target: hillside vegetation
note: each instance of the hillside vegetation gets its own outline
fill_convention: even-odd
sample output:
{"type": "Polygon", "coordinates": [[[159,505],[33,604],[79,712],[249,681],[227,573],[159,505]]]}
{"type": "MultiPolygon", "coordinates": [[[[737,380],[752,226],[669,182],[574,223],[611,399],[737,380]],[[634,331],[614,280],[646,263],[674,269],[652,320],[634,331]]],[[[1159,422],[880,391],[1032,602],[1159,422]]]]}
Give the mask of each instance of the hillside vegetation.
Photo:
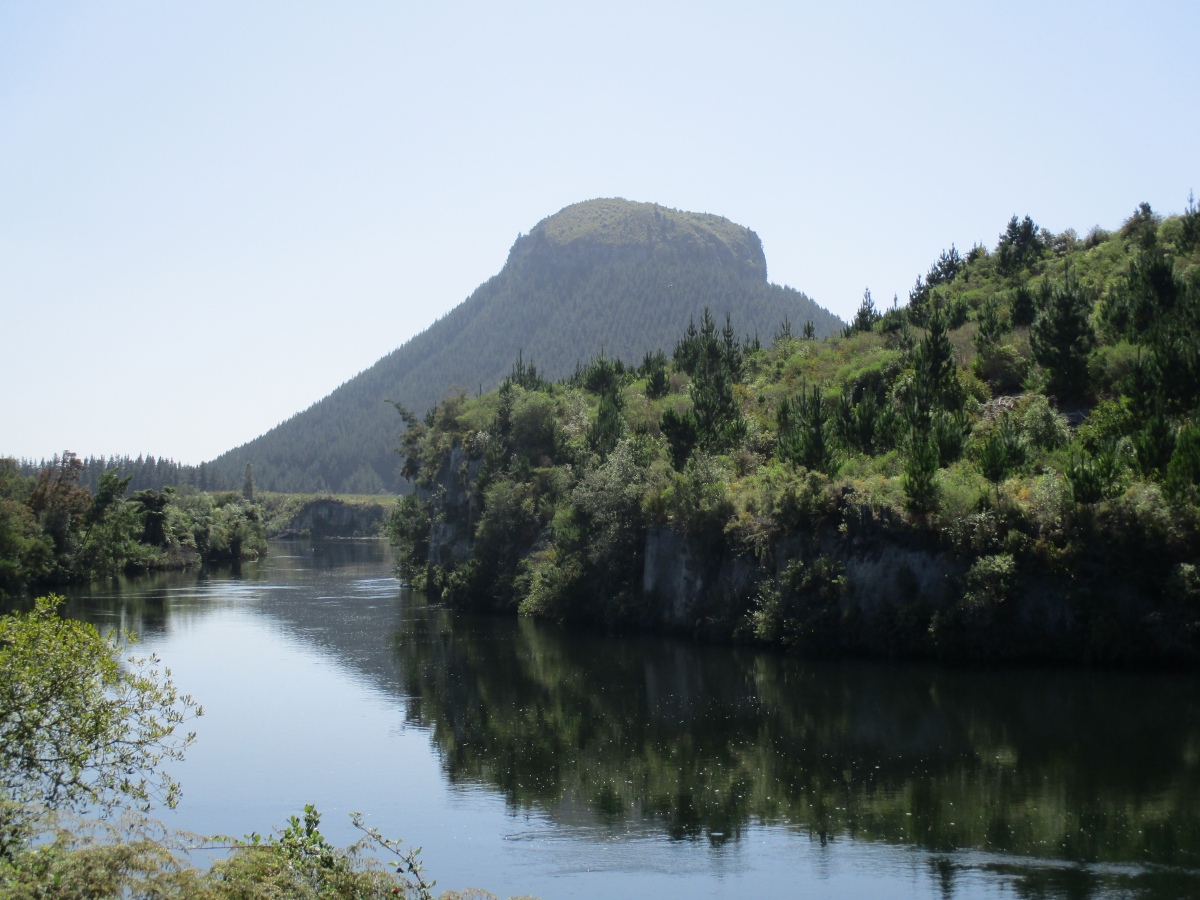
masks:
{"type": "Polygon", "coordinates": [[[32,475],[25,475],[16,460],[0,458],[0,600],[42,586],[110,577],[120,573],[183,568],[205,562],[254,560],[267,551],[262,511],[255,501],[252,475],[247,471],[243,491],[210,493],[172,487],[131,490],[134,474],[122,476],[114,469],[103,470],[92,488],[84,479],[84,464],[73,453],[64,453],[32,475]]]}
{"type": "Polygon", "coordinates": [[[1163,219],[1143,204],[1117,232],[1052,234],[1014,216],[994,248],[949,249],[915,285],[905,307],[879,312],[868,294],[852,324],[825,340],[793,325],[755,342],[719,304],[688,325],[670,355],[647,353],[636,367],[602,354],[556,383],[520,359],[499,389],[481,396],[453,392],[422,419],[403,408],[405,471],[419,489],[397,506],[389,528],[401,551],[401,576],[461,607],[501,610],[558,621],[673,629],[701,635],[782,645],[805,653],[1193,662],[1200,657],[1200,590],[1197,489],[1200,469],[1200,213],[1190,201],[1185,215],[1163,219]]]}
{"type": "Polygon", "coordinates": [[[472,393],[497,387],[521,351],[552,379],[568,375],[578,363],[603,349],[609,357],[633,363],[649,351],[672,346],[680,323],[708,308],[730,311],[747,335],[771,333],[785,317],[798,324],[811,320],[820,336],[832,332],[843,323],[796,290],[769,284],[760,240],[752,231],[721,218],[621,200],[597,200],[573,205],[539,223],[513,245],[504,268],[446,316],[317,403],[257,439],[210,462],[208,477],[214,484],[237,485],[248,461],[253,464],[257,484],[268,491],[366,493],[403,488],[395,449],[401,432],[388,400],[401,402],[420,413],[434,405],[454,385],[472,393]]]}

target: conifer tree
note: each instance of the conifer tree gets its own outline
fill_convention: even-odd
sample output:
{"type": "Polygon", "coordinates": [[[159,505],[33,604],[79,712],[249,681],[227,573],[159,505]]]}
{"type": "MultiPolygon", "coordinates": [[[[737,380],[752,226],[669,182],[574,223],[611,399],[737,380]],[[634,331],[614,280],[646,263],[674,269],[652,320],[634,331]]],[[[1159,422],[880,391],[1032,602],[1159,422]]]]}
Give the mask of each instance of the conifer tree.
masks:
{"type": "Polygon", "coordinates": [[[1045,244],[1040,231],[1028,215],[1020,222],[1014,214],[1008,224],[1005,233],[1001,235],[998,247],[998,270],[1003,275],[1013,275],[1037,261],[1045,248],[1045,244]]]}
{"type": "Polygon", "coordinates": [[[854,318],[845,331],[847,338],[855,333],[871,331],[882,317],[875,305],[868,287],[864,292],[862,300],[854,318]]]}
{"type": "Polygon", "coordinates": [[[254,503],[254,498],[255,488],[251,461],[247,462],[242,487],[242,494],[243,500],[248,503],[254,503]]]}
{"type": "Polygon", "coordinates": [[[929,393],[934,400],[948,406],[956,406],[957,366],[954,359],[953,346],[947,334],[947,321],[940,307],[935,305],[928,317],[927,332],[915,352],[914,364],[918,386],[929,393]]]}
{"type": "Polygon", "coordinates": [[[800,393],[794,400],[784,399],[777,413],[778,435],[778,451],[781,458],[815,471],[827,471],[831,466],[833,459],[828,415],[820,388],[814,385],[811,390],[806,386],[802,386],[800,393]]]}
{"type": "Polygon", "coordinates": [[[690,410],[680,413],[671,407],[664,412],[660,422],[660,430],[668,442],[675,470],[683,469],[697,442],[698,432],[695,418],[690,410]]]}
{"type": "Polygon", "coordinates": [[[906,506],[910,512],[921,515],[937,510],[940,492],[937,478],[939,467],[939,454],[932,436],[927,432],[914,432],[910,437],[908,455],[902,480],[906,506]]]}
{"type": "Polygon", "coordinates": [[[1051,392],[1061,397],[1076,396],[1087,387],[1088,357],[1095,343],[1095,336],[1090,323],[1092,296],[1080,284],[1069,269],[1062,282],[1051,285],[1049,281],[1044,281],[1039,312],[1030,330],[1030,341],[1035,361],[1049,372],[1051,392]]]}

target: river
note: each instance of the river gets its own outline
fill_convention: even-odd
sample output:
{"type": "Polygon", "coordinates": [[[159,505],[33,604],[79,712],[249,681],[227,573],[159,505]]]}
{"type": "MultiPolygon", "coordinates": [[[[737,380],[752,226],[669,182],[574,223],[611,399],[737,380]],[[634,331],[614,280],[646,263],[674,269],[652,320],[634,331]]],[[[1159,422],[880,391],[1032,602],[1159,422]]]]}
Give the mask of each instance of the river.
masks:
{"type": "Polygon", "coordinates": [[[569,633],[532,621],[457,614],[401,589],[381,541],[277,542],[266,559],[240,568],[153,576],[73,592],[70,613],[101,624],[132,628],[206,710],[186,760],[168,768],[185,790],[177,810],[159,813],[167,825],[196,832],[240,835],[281,825],[308,802],[320,808],[324,834],[342,844],[356,838],[347,816],[356,809],[383,832],[423,847],[422,859],[440,889],[480,886],[502,896],[529,893],[546,899],[614,897],[1055,898],[1200,896],[1200,696],[1195,676],[1043,669],[966,670],[906,664],[804,662],[781,655],[656,637],[569,633]]]}

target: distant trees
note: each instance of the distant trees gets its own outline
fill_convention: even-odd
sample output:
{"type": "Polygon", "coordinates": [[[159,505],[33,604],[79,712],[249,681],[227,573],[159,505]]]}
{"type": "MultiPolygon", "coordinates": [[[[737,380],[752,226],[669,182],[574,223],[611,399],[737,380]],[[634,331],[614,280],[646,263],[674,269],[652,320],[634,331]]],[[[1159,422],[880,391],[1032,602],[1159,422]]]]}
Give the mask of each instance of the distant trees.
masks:
{"type": "Polygon", "coordinates": [[[126,497],[135,475],[119,475],[116,469],[104,469],[94,491],[79,483],[84,466],[75,454],[67,452],[33,476],[24,476],[15,460],[0,458],[0,598],[42,585],[111,576],[120,572],[180,567],[206,559],[254,558],[266,551],[265,529],[257,508],[232,492],[216,496],[189,491],[185,497],[171,488],[140,490],[126,497]]]}

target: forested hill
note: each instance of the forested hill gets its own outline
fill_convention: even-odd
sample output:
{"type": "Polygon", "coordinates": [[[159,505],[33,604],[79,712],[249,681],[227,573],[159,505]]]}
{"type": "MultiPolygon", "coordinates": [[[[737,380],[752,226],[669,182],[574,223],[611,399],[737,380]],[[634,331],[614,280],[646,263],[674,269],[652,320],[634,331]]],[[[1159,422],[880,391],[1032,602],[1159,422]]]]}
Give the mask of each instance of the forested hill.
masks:
{"type": "Polygon", "coordinates": [[[447,315],[317,403],[253,441],[210,462],[214,476],[236,484],[250,461],[260,489],[278,491],[373,492],[400,488],[400,419],[386,400],[397,401],[421,414],[455,386],[472,391],[493,389],[510,370],[519,352],[549,378],[564,377],[600,350],[631,363],[660,348],[671,351],[681,323],[709,308],[722,321],[728,312],[741,332],[769,339],[787,318],[798,331],[810,320],[821,337],[842,327],[839,319],[798,291],[769,283],[762,245],[756,233],[716,215],[681,212],[653,204],[604,199],[575,204],[540,222],[513,245],[504,268],[447,315]]]}

